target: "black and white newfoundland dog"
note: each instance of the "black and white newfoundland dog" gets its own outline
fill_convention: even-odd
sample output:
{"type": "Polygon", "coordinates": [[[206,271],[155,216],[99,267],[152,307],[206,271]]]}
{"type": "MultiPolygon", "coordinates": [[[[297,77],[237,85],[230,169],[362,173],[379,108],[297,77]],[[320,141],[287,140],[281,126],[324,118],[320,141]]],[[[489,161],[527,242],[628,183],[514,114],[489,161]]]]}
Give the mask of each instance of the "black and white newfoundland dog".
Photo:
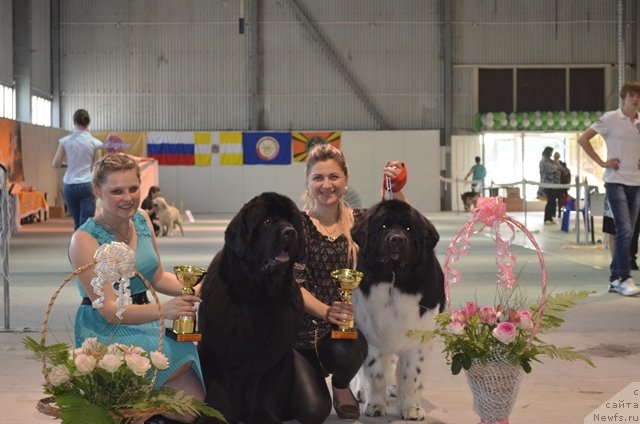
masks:
{"type": "Polygon", "coordinates": [[[371,416],[385,416],[387,408],[387,385],[394,385],[397,392],[399,412],[404,420],[425,420],[425,410],[420,406],[427,375],[427,367],[432,346],[406,337],[407,330],[415,329],[426,330],[435,328],[435,315],[445,307],[444,279],[441,267],[434,253],[434,249],[439,239],[439,235],[432,223],[407,203],[396,200],[382,201],[368,210],[352,229],[352,235],[360,248],[357,267],[365,275],[358,289],[354,291],[352,299],[357,327],[366,337],[369,346],[368,355],[358,375],[359,384],[358,397],[365,402],[365,414],[371,416]]]}
{"type": "MultiPolygon", "coordinates": [[[[245,204],[225,229],[225,246],[213,259],[204,278],[198,317],[202,338],[198,348],[205,383],[207,404],[219,410],[230,423],[260,424],[281,422],[291,395],[293,372],[293,343],[303,311],[301,291],[292,277],[293,263],[303,254],[302,225],[299,210],[290,198],[274,193],[263,193],[245,204]]],[[[197,422],[218,422],[211,419],[197,422]]]]}

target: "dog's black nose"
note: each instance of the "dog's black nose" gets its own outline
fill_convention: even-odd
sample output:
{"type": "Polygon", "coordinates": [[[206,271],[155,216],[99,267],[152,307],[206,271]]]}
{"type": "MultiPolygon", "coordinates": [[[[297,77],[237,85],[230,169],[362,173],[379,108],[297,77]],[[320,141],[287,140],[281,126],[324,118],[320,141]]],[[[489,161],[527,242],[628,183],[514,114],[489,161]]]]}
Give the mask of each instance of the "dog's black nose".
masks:
{"type": "Polygon", "coordinates": [[[287,227],[282,229],[281,234],[284,239],[289,240],[295,238],[297,235],[297,231],[292,227],[287,227]]]}
{"type": "Polygon", "coordinates": [[[389,242],[392,244],[403,244],[406,238],[399,234],[394,234],[389,237],[389,242]]]}

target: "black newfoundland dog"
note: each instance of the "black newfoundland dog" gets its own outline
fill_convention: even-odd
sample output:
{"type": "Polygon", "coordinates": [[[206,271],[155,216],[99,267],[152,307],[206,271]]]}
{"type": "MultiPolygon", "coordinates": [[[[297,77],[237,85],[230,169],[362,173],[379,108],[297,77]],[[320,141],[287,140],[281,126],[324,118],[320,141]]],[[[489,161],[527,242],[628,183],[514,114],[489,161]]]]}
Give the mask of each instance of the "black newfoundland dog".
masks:
{"type": "Polygon", "coordinates": [[[387,407],[387,384],[396,386],[399,412],[404,420],[425,420],[425,412],[421,405],[422,392],[427,378],[427,368],[431,346],[406,337],[407,330],[416,329],[426,330],[435,328],[434,316],[444,308],[445,300],[443,271],[433,251],[440,237],[432,223],[407,203],[396,200],[382,201],[368,210],[352,229],[352,236],[359,245],[358,268],[365,275],[359,287],[353,294],[356,324],[366,337],[369,345],[368,355],[359,374],[359,397],[365,401],[365,414],[371,416],[385,416],[387,407]]]}
{"type": "MultiPolygon", "coordinates": [[[[225,230],[225,246],[213,259],[204,279],[198,316],[202,339],[198,347],[207,394],[206,402],[221,412],[230,423],[260,424],[281,422],[290,397],[293,374],[293,342],[303,310],[301,291],[292,278],[292,266],[302,253],[303,245],[300,213],[292,200],[276,193],[263,193],[244,205],[225,230]]],[[[205,419],[197,422],[218,422],[205,419]]]]}

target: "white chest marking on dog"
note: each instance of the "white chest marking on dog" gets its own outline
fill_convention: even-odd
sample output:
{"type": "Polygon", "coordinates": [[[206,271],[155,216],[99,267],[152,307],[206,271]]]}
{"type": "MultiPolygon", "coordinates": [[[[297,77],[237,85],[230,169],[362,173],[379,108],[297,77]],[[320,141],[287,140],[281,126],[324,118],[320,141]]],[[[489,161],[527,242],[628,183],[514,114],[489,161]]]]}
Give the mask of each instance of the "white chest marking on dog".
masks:
{"type": "Polygon", "coordinates": [[[398,352],[415,346],[421,342],[406,337],[406,332],[413,329],[420,330],[433,330],[435,326],[435,316],[437,312],[436,308],[430,309],[421,315],[420,294],[412,295],[403,293],[390,283],[379,283],[372,287],[368,296],[364,296],[361,290],[356,289],[353,294],[352,300],[355,310],[356,325],[365,335],[370,345],[374,346],[382,352],[398,352]]]}

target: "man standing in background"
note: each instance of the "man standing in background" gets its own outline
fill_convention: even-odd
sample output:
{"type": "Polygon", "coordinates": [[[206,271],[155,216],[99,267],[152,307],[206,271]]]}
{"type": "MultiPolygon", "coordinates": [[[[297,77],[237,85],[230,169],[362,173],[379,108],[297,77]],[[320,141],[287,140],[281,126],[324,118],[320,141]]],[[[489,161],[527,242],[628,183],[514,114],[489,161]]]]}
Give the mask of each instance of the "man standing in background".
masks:
{"type": "Polygon", "coordinates": [[[620,91],[621,105],[617,110],[607,112],[579,137],[578,142],[590,158],[605,169],[604,178],[606,192],[614,218],[616,228],[615,249],[610,268],[609,290],[625,296],[640,295],[640,291],[630,274],[630,246],[635,225],[640,209],[640,113],[640,81],[631,81],[624,84],[620,91]],[[590,140],[599,133],[606,141],[608,160],[603,160],[594,149],[590,140]]]}

